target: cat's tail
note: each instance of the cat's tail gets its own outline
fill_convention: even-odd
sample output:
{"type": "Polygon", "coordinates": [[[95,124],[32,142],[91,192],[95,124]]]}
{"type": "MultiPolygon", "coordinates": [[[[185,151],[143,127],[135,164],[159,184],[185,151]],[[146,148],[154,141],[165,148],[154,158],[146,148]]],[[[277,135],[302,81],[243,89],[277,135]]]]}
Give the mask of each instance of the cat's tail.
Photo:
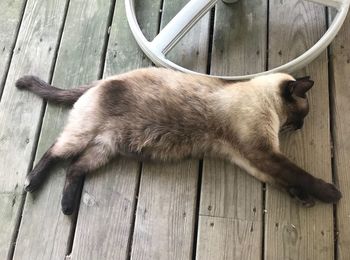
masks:
{"type": "Polygon", "coordinates": [[[41,79],[35,76],[24,76],[16,81],[16,87],[20,89],[25,89],[36,94],[49,102],[53,102],[55,103],[69,105],[73,105],[79,98],[81,96],[90,88],[97,84],[86,85],[71,89],[62,89],[52,86],[41,79]]]}

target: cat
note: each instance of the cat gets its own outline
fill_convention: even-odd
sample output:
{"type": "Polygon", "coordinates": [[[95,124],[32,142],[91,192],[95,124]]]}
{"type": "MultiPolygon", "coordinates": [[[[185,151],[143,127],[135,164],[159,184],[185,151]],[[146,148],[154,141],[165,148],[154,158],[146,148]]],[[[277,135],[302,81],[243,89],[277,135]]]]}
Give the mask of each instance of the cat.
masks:
{"type": "Polygon", "coordinates": [[[308,76],[297,80],[288,74],[278,73],[261,76],[242,82],[235,82],[203,76],[193,75],[162,68],[143,68],[97,81],[87,85],[68,90],[54,87],[34,76],[24,76],[16,82],[17,88],[29,90],[50,102],[66,105],[74,105],[64,130],[26,178],[24,189],[29,192],[36,190],[48,174],[51,167],[58,161],[70,159],[71,163],[67,170],[67,176],[61,203],[63,214],[72,214],[76,206],[75,203],[84,175],[99,168],[116,156],[125,156],[137,158],[141,160],[174,161],[189,158],[202,158],[208,156],[224,159],[236,164],[258,179],[284,190],[308,207],[315,205],[314,198],[327,203],[335,203],[342,197],[341,193],[334,185],[312,176],[285,157],[279,150],[279,132],[285,130],[300,129],[309,110],[306,92],[315,84],[308,76]]]}

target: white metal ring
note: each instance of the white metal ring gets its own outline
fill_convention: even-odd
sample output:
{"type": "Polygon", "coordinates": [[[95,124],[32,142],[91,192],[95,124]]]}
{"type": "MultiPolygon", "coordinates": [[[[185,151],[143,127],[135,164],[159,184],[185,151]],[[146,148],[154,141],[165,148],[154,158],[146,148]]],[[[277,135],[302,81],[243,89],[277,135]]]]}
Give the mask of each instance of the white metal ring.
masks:
{"type": "MultiPolygon", "coordinates": [[[[155,38],[153,41],[148,41],[143,34],[136,19],[134,0],[125,0],[126,14],[130,28],[136,40],[140,47],[144,52],[156,65],[175,69],[181,71],[196,74],[202,74],[187,69],[180,66],[167,59],[165,55],[192,27],[197,21],[215,5],[218,0],[191,0],[163,29],[155,38]]],[[[208,75],[208,76],[221,78],[231,80],[242,80],[274,72],[285,72],[289,73],[301,69],[317,57],[332,41],[340,29],[347,15],[350,3],[350,0],[306,0],[336,8],[338,12],[332,23],[327,31],[317,43],[303,54],[291,61],[285,64],[268,71],[248,75],[238,76],[224,76],[208,75]]]]}

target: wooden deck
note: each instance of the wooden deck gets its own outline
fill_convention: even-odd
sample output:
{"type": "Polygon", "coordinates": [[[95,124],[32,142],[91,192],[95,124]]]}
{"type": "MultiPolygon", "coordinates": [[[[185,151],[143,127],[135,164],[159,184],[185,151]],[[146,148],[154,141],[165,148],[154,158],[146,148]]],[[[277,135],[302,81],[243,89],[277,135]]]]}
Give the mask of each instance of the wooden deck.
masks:
{"type": "MultiPolygon", "coordinates": [[[[315,175],[338,184],[343,194],[341,202],[335,206],[319,203],[311,209],[302,208],[285,194],[261,183],[226,162],[208,159],[201,161],[190,160],[175,164],[140,163],[119,158],[97,173],[86,178],[82,192],[78,214],[68,217],[61,213],[60,202],[64,181],[64,170],[59,166],[39,191],[33,194],[25,194],[22,187],[26,174],[54,140],[63,127],[69,110],[53,105],[48,105],[32,94],[18,91],[14,86],[16,79],[25,74],[34,74],[61,87],[69,87],[136,68],[153,65],[139,49],[128,28],[124,10],[124,0],[0,0],[0,7],[0,177],[0,259],[158,259],[163,260],[172,259],[295,260],[345,260],[350,259],[350,126],[350,16],[333,43],[320,57],[296,75],[309,74],[317,82],[310,95],[311,110],[303,130],[282,138],[283,148],[288,157],[315,175]]],[[[169,54],[172,60],[186,67],[203,72],[231,75],[261,71],[283,63],[302,53],[323,35],[332,16],[324,7],[301,0],[240,0],[235,4],[228,6],[220,2],[211,13],[207,14],[169,54]]],[[[183,0],[138,0],[139,21],[147,38],[153,38],[187,1],[183,0]]]]}

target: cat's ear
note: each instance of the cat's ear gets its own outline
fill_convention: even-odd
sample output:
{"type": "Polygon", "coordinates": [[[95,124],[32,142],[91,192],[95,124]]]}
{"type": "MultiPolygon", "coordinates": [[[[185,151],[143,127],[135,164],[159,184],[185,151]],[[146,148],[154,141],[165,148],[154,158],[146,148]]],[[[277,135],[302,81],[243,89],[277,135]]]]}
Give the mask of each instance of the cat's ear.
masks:
{"type": "Polygon", "coordinates": [[[292,97],[294,90],[295,86],[294,83],[293,85],[294,81],[288,81],[285,86],[284,88],[283,95],[285,98],[289,99],[292,97]]]}
{"type": "Polygon", "coordinates": [[[295,85],[294,89],[293,94],[299,97],[303,97],[303,99],[306,95],[306,92],[310,90],[314,84],[314,81],[309,79],[311,78],[309,77],[303,77],[305,78],[296,79],[295,83],[293,84],[295,85]]]}
{"type": "Polygon", "coordinates": [[[287,90],[286,90],[289,94],[290,95],[296,95],[294,96],[305,98],[306,96],[306,92],[310,90],[314,84],[314,81],[310,80],[310,77],[302,77],[304,78],[299,78],[294,81],[289,81],[286,86],[287,90]]]}

